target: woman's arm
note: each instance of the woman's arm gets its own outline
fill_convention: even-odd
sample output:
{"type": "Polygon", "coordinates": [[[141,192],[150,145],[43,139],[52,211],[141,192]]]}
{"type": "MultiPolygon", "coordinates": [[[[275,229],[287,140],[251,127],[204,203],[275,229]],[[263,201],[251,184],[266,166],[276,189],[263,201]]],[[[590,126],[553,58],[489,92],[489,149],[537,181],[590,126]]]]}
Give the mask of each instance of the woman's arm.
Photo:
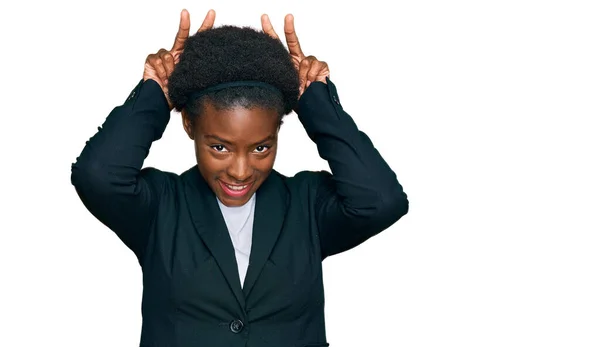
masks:
{"type": "Polygon", "coordinates": [[[387,228],[408,212],[408,199],[394,173],[373,145],[368,136],[359,130],[349,115],[343,110],[334,84],[327,78],[326,83],[316,81],[311,83],[299,101],[298,112],[299,118],[310,138],[316,143],[320,156],[328,161],[332,174],[322,173],[318,184],[315,210],[319,229],[323,258],[352,248],[387,228]]]}
{"type": "MultiPolygon", "coordinates": [[[[189,13],[184,10],[181,14],[180,26],[172,49],[168,51],[163,49],[147,57],[142,80],[131,93],[124,104],[113,109],[98,132],[87,142],[81,154],[72,166],[71,181],[85,206],[96,218],[115,232],[118,236],[135,254],[142,261],[152,224],[156,215],[158,200],[167,178],[167,174],[152,168],[141,169],[153,142],[161,138],[169,120],[172,107],[168,97],[167,83],[170,75],[178,61],[189,33],[190,26],[189,13]]],[[[207,15],[199,31],[211,28],[216,14],[211,10],[207,15]]]]}
{"type": "MultiPolygon", "coordinates": [[[[322,173],[317,187],[316,213],[323,258],[352,248],[387,228],[408,212],[408,199],[394,173],[374,147],[367,135],[359,131],[352,119],[342,108],[335,86],[329,79],[329,68],[327,63],[318,60],[313,56],[305,56],[301,48],[294,27],[294,17],[288,14],[285,18],[284,30],[290,56],[298,71],[300,83],[300,98],[297,112],[300,120],[310,137],[317,145],[320,156],[328,161],[332,174],[322,173]]],[[[278,38],[267,15],[261,17],[263,30],[274,38],[278,38]]]]}
{"type": "Polygon", "coordinates": [[[170,110],[160,86],[153,80],[146,80],[139,83],[122,106],[117,107],[111,112],[97,132],[87,143],[71,169],[71,181],[85,206],[96,218],[116,233],[141,261],[157,204],[157,196],[163,182],[163,174],[155,169],[141,169],[153,141],[160,139],[169,120],[170,110]]]}

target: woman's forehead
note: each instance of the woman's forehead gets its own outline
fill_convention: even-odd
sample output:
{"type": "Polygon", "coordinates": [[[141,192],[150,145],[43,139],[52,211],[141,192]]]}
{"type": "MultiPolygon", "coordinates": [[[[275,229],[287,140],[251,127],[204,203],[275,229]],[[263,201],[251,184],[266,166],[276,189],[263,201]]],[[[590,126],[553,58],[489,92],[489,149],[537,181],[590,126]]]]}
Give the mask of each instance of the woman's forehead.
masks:
{"type": "Polygon", "coordinates": [[[198,119],[198,126],[196,130],[204,137],[210,136],[225,139],[230,142],[251,143],[258,142],[269,137],[276,137],[279,126],[279,116],[276,110],[258,107],[247,108],[243,107],[237,107],[222,109],[217,109],[210,105],[206,105],[203,114],[198,119]]]}

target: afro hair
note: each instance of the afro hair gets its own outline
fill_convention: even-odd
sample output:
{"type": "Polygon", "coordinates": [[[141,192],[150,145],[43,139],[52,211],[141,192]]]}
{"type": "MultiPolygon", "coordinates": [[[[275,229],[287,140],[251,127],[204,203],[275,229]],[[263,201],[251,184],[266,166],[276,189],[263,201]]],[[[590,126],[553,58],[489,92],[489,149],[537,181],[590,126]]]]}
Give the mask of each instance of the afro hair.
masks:
{"type": "Polygon", "coordinates": [[[184,111],[194,117],[202,114],[204,102],[209,101],[216,109],[224,109],[242,106],[246,108],[257,107],[276,109],[281,118],[290,113],[297,105],[299,93],[299,77],[289,54],[281,41],[250,27],[240,27],[227,25],[196,33],[187,39],[179,61],[171,75],[168,82],[169,97],[177,111],[184,111]],[[208,93],[196,99],[193,94],[219,84],[236,81],[257,81],[267,83],[278,89],[280,93],[271,89],[258,86],[235,86],[208,93]]]}

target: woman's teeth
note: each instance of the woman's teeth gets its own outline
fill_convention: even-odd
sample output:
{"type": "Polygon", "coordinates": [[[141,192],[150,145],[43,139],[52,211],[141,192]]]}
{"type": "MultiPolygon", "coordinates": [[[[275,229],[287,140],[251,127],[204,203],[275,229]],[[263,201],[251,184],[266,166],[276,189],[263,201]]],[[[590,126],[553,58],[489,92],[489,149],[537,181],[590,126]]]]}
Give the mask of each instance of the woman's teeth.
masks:
{"type": "Polygon", "coordinates": [[[237,191],[245,189],[248,185],[240,186],[234,186],[226,184],[227,187],[232,190],[237,190],[237,191]]]}

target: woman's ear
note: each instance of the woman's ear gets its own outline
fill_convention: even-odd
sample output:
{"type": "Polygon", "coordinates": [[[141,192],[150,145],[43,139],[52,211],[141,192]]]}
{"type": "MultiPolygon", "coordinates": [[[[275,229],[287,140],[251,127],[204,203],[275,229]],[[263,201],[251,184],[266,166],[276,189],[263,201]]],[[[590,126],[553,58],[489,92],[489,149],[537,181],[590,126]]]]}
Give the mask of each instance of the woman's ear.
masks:
{"type": "Polygon", "coordinates": [[[190,139],[194,140],[194,131],[193,120],[190,118],[188,113],[184,110],[183,109],[181,113],[182,119],[182,123],[185,131],[190,139]]]}

